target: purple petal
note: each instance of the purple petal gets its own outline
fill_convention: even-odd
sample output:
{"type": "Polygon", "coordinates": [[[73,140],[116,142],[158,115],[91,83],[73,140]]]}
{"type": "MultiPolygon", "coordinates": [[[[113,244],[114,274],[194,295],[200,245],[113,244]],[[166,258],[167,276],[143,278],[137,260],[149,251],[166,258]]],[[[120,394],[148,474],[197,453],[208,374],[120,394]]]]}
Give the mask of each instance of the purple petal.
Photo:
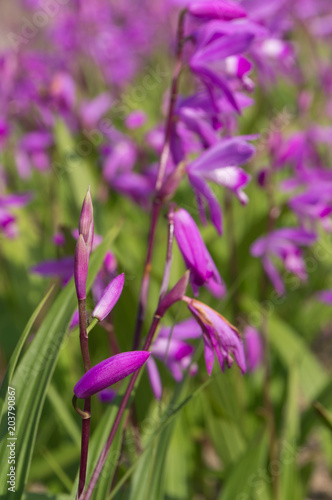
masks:
{"type": "Polygon", "coordinates": [[[82,235],[80,235],[77,242],[75,251],[74,268],[74,275],[76,291],[78,300],[82,300],[86,298],[86,284],[88,271],[89,255],[88,250],[82,235]]]}
{"type": "Polygon", "coordinates": [[[269,258],[265,257],[263,257],[263,266],[276,291],[277,291],[278,295],[283,295],[285,292],[285,287],[278,271],[275,266],[269,258]]]}
{"type": "Polygon", "coordinates": [[[188,172],[203,175],[214,170],[218,170],[223,167],[236,166],[245,163],[253,156],[255,149],[252,145],[240,139],[233,138],[221,141],[216,144],[203,153],[187,167],[188,172]]]}
{"type": "Polygon", "coordinates": [[[246,17],[246,11],[238,4],[234,2],[229,1],[217,0],[208,0],[206,1],[198,1],[190,2],[188,8],[189,13],[196,17],[206,19],[219,19],[230,20],[238,18],[246,17]]]}
{"type": "Polygon", "coordinates": [[[79,398],[87,398],[123,379],[137,370],[144,364],[150,355],[150,352],[144,351],[132,351],[118,354],[107,359],[96,365],[86,372],[83,376],[77,383],[74,388],[74,394],[79,398]]]}
{"type": "Polygon", "coordinates": [[[130,129],[135,129],[140,127],[144,125],[147,119],[147,117],[144,111],[140,110],[135,110],[126,117],[125,122],[126,127],[130,129]]]}
{"type": "Polygon", "coordinates": [[[163,316],[168,309],[175,303],[181,300],[185,294],[188,285],[189,277],[189,272],[187,271],[181,279],[177,283],[167,294],[160,303],[157,310],[156,314],[162,316],[163,316]]]}
{"type": "Polygon", "coordinates": [[[79,325],[79,312],[77,308],[74,313],[71,320],[69,328],[70,330],[74,328],[79,325]]]}
{"type": "Polygon", "coordinates": [[[115,390],[108,388],[105,389],[98,393],[99,400],[103,403],[108,404],[112,402],[115,398],[117,394],[117,393],[115,390]]]}
{"type": "Polygon", "coordinates": [[[319,300],[319,301],[329,305],[332,304],[332,290],[322,290],[324,291],[317,292],[316,295],[317,300],[319,300]]]}
{"type": "Polygon", "coordinates": [[[188,173],[188,177],[189,181],[192,185],[199,196],[203,196],[206,200],[208,204],[210,212],[211,220],[213,224],[216,228],[219,234],[222,234],[222,220],[221,209],[219,204],[213,192],[206,182],[197,175],[196,174],[188,173]]]}
{"type": "Polygon", "coordinates": [[[202,333],[202,329],[193,318],[188,318],[190,319],[185,320],[180,323],[175,324],[173,327],[165,327],[161,328],[159,334],[158,338],[161,337],[166,337],[168,338],[171,334],[172,339],[183,340],[194,338],[199,338],[202,333]]]}
{"type": "Polygon", "coordinates": [[[231,56],[241,54],[247,50],[254,38],[254,35],[247,33],[237,33],[232,35],[226,35],[215,40],[197,51],[192,58],[190,63],[193,70],[199,66],[221,61],[231,56]]]}
{"type": "Polygon", "coordinates": [[[254,328],[250,326],[247,326],[244,331],[244,341],[246,357],[248,371],[252,372],[257,369],[257,368],[261,363],[263,359],[263,344],[262,339],[258,331],[254,328]]]}
{"type": "Polygon", "coordinates": [[[160,400],[162,396],[162,386],[160,377],[158,369],[153,357],[151,357],[147,360],[146,365],[147,371],[152,389],[155,397],[156,399],[160,400]]]}
{"type": "Polygon", "coordinates": [[[40,263],[36,265],[31,268],[31,272],[44,276],[59,277],[63,280],[67,281],[71,278],[74,273],[74,257],[65,257],[57,260],[48,260],[40,263]]]}
{"type": "Polygon", "coordinates": [[[124,284],[125,278],[124,273],[122,273],[111,281],[111,282],[106,288],[101,298],[93,311],[92,316],[96,318],[101,321],[109,314],[117,302],[122,292],[124,284]]]}

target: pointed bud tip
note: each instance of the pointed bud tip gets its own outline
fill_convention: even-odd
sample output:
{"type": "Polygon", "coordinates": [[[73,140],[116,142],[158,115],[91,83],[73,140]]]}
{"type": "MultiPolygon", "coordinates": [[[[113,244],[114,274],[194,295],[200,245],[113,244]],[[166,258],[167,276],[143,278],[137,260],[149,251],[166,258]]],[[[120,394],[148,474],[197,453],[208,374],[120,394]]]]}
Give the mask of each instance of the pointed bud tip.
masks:
{"type": "Polygon", "coordinates": [[[122,292],[125,280],[125,275],[122,273],[112,280],[106,288],[101,298],[93,311],[92,316],[100,321],[101,321],[110,313],[117,302],[122,292]]]}

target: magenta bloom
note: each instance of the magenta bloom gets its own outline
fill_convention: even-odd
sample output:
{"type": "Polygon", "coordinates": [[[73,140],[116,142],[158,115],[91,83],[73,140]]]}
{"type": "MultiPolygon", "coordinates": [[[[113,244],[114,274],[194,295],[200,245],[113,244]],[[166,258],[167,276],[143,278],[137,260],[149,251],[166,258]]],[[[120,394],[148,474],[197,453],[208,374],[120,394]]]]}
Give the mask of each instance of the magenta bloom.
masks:
{"type": "Polygon", "coordinates": [[[191,365],[192,361],[192,356],[194,352],[194,347],[184,341],[193,338],[198,338],[201,334],[201,329],[195,320],[191,318],[173,326],[161,328],[158,336],[154,342],[151,349],[151,356],[147,361],[147,369],[152,389],[156,399],[161,399],[162,393],[162,386],[159,373],[155,359],[159,360],[166,365],[175,380],[179,383],[183,378],[183,374],[191,364],[190,375],[195,375],[197,372],[197,364],[191,365]]]}
{"type": "Polygon", "coordinates": [[[40,263],[31,268],[31,272],[47,277],[58,277],[64,285],[71,279],[74,273],[74,259],[71,255],[57,260],[47,260],[40,263]]]}
{"type": "MultiPolygon", "coordinates": [[[[188,178],[196,194],[200,208],[202,205],[202,198],[206,199],[211,215],[211,219],[217,230],[221,235],[222,231],[222,222],[221,209],[217,200],[207,181],[211,181],[227,188],[236,194],[238,198],[244,205],[249,200],[242,190],[250,180],[250,175],[237,166],[249,161],[256,149],[241,138],[224,139],[211,147],[203,153],[187,167],[188,178]]],[[[201,217],[204,218],[204,211],[201,207],[201,217]]]]}
{"type": "Polygon", "coordinates": [[[223,282],[210,254],[207,249],[195,222],[188,212],[183,209],[178,209],[174,215],[174,229],[175,237],[185,262],[187,268],[190,269],[190,279],[192,287],[196,296],[198,295],[198,287],[204,285],[217,297],[222,297],[226,291],[224,282],[223,282]]]}
{"type": "Polygon", "coordinates": [[[263,342],[261,337],[259,333],[256,329],[251,326],[247,326],[244,330],[243,340],[244,342],[246,359],[247,369],[250,372],[255,371],[261,363],[263,359],[263,342]]]}
{"type": "Polygon", "coordinates": [[[74,393],[77,398],[87,398],[97,393],[123,379],[137,370],[144,364],[150,355],[150,352],[146,351],[132,351],[118,354],[107,359],[96,365],[86,372],[83,376],[77,383],[74,388],[74,393]]]}
{"type": "Polygon", "coordinates": [[[147,119],[147,117],[144,111],[140,110],[135,110],[128,115],[125,120],[125,124],[128,129],[136,129],[143,126],[145,123],[147,119]]]}
{"type": "Polygon", "coordinates": [[[217,19],[230,20],[238,18],[245,17],[246,13],[244,9],[238,4],[229,0],[224,1],[222,0],[208,0],[204,1],[199,0],[195,1],[192,1],[189,3],[188,10],[190,14],[196,17],[209,20],[210,19],[217,19]]]}
{"type": "Polygon", "coordinates": [[[316,293],[316,296],[317,300],[325,304],[331,305],[332,303],[332,290],[328,289],[327,290],[323,290],[316,293]]]}
{"type": "Polygon", "coordinates": [[[262,258],[263,267],[278,294],[281,295],[285,293],[285,287],[281,277],[271,257],[276,257],[282,261],[286,270],[298,276],[302,281],[306,280],[307,276],[305,265],[300,247],[300,245],[304,246],[308,246],[312,244],[316,241],[316,235],[300,228],[282,228],[271,232],[255,241],[251,247],[251,255],[262,258]]]}
{"type": "Polygon", "coordinates": [[[100,322],[109,314],[117,302],[122,292],[124,284],[125,279],[124,272],[111,281],[104,291],[103,295],[94,309],[91,317],[97,318],[100,322]]]}
{"type": "Polygon", "coordinates": [[[32,197],[32,193],[14,193],[16,194],[0,195],[0,232],[4,233],[6,237],[10,238],[14,238],[17,236],[18,232],[16,221],[16,216],[12,213],[12,209],[24,207],[26,205],[31,201],[32,197]]]}
{"type": "Polygon", "coordinates": [[[206,305],[194,299],[184,297],[183,299],[188,305],[190,311],[203,330],[204,350],[205,360],[208,374],[211,375],[213,367],[215,355],[216,355],[221,369],[224,371],[226,365],[231,368],[233,361],[232,354],[243,374],[246,370],[246,365],[244,347],[238,330],[232,325],[220,314],[206,305]]]}

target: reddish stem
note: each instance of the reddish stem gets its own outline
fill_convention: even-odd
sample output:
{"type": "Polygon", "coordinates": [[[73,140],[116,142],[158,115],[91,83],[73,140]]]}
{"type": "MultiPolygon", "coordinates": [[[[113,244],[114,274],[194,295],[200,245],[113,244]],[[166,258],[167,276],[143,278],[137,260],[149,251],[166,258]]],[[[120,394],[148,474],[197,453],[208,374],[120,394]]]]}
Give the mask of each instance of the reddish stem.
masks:
{"type": "Polygon", "coordinates": [[[163,183],[170,149],[170,142],[173,124],[174,124],[174,114],[178,91],[178,82],[182,66],[182,59],[184,39],[184,21],[186,10],[183,10],[179,16],[177,32],[177,42],[176,61],[173,73],[170,98],[165,129],[165,137],[163,146],[159,161],[157,177],[155,188],[155,196],[152,209],[147,252],[139,299],[139,303],[136,322],[133,344],[133,349],[137,349],[139,345],[142,328],[145,316],[151,273],[151,262],[155,239],[156,227],[160,212],[161,204],[158,198],[158,195],[163,183]]]}
{"type": "MultiPolygon", "coordinates": [[[[114,438],[120,423],[133,389],[136,381],[141,370],[137,370],[132,376],[129,383],[120,405],[109,436],[107,441],[102,451],[95,468],[90,482],[88,486],[87,491],[84,497],[84,500],[90,500],[105,462],[114,438]]],[[[157,315],[155,315],[149,332],[144,345],[143,350],[149,350],[156,330],[160,321],[161,317],[157,315]]]]}
{"type": "MultiPolygon", "coordinates": [[[[77,498],[80,499],[84,493],[85,484],[89,443],[90,425],[90,418],[82,419],[81,449],[80,469],[78,490],[77,494],[77,498]]],[[[79,300],[79,318],[80,340],[81,351],[84,367],[84,371],[86,372],[91,368],[91,364],[88,343],[88,337],[86,329],[86,300],[79,300]]],[[[90,414],[91,410],[91,397],[84,400],[84,411],[90,414]]]]}

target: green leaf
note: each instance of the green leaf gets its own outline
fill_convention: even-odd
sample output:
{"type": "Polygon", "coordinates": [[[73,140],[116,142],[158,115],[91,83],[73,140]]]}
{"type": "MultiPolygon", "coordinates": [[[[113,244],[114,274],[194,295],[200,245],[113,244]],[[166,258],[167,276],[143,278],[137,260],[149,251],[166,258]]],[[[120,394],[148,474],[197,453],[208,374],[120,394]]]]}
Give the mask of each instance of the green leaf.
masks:
{"type": "Polygon", "coordinates": [[[176,418],[184,406],[195,397],[199,395],[204,388],[213,380],[209,379],[194,391],[194,392],[179,403],[179,399],[183,398],[188,386],[188,381],[185,377],[175,392],[171,401],[164,412],[157,418],[149,418],[149,438],[141,455],[116,486],[108,498],[114,498],[122,483],[133,473],[132,480],[130,484],[130,490],[128,494],[128,500],[164,500],[166,488],[165,481],[165,462],[172,435],[174,431],[176,418]]]}
{"type": "Polygon", "coordinates": [[[317,413],[326,427],[331,431],[332,431],[332,415],[321,403],[317,402],[315,404],[314,402],[314,407],[317,413]]]}
{"type": "Polygon", "coordinates": [[[3,404],[6,398],[7,390],[8,386],[11,386],[13,374],[17,365],[18,361],[35,321],[49,298],[51,294],[54,290],[54,287],[51,287],[46,294],[31,316],[21,336],[9,361],[7,371],[4,378],[1,386],[0,395],[0,403],[2,407],[2,411],[0,416],[0,420],[2,417],[2,413],[4,410],[6,405],[3,404]]]}
{"type": "Polygon", "coordinates": [[[253,499],[270,500],[269,485],[269,473],[264,467],[268,452],[268,442],[267,435],[263,434],[256,437],[250,444],[243,455],[238,461],[236,465],[229,468],[229,474],[226,470],[226,481],[219,497],[219,500],[230,500],[239,499],[237,500],[253,499]]]}
{"type": "MultiPolygon", "coordinates": [[[[10,386],[15,388],[16,408],[16,427],[15,431],[16,441],[16,490],[18,495],[22,495],[28,475],[39,422],[47,391],[56,365],[60,350],[63,345],[68,325],[76,306],[76,300],[74,284],[72,280],[55,300],[33,340],[16,369],[10,386]]],[[[87,288],[89,289],[102,263],[105,254],[119,229],[115,227],[91,256],[87,284],[87,288]]],[[[7,425],[6,413],[0,423],[1,440],[0,447],[0,465],[1,477],[5,479],[8,470],[7,425]]],[[[2,480],[0,484],[0,494],[4,495],[4,499],[11,495],[7,490],[6,481],[2,480]]],[[[71,398],[72,390],[67,388],[66,398],[71,398]]]]}
{"type": "Polygon", "coordinates": [[[49,385],[47,396],[52,406],[54,411],[60,419],[61,423],[71,437],[73,441],[77,446],[80,450],[81,438],[81,432],[79,428],[74,419],[73,413],[68,410],[68,406],[66,405],[64,400],[58,392],[56,388],[53,384],[49,385]]]}
{"type": "Polygon", "coordinates": [[[296,445],[299,435],[300,422],[299,403],[299,370],[295,363],[289,372],[288,383],[288,391],[283,429],[283,437],[280,445],[280,466],[281,470],[280,481],[280,489],[279,496],[280,500],[286,499],[299,500],[302,498],[299,486],[301,482],[298,472],[298,466],[296,460],[296,445]]]}
{"type": "Polygon", "coordinates": [[[281,360],[286,364],[287,368],[291,368],[296,363],[299,368],[299,381],[301,389],[309,403],[322,389],[328,381],[328,375],[310,351],[308,347],[301,337],[302,336],[275,314],[269,318],[269,326],[270,340],[271,344],[279,355],[281,360]]]}
{"type": "Polygon", "coordinates": [[[273,310],[273,306],[271,306],[271,310],[265,311],[261,305],[248,296],[244,296],[241,301],[243,308],[252,314],[263,317],[263,314],[268,314],[268,333],[271,346],[287,369],[289,369],[296,363],[299,369],[299,385],[309,405],[327,383],[329,378],[327,374],[310,350],[302,338],[300,333],[293,329],[291,325],[280,318],[273,310]]]}

